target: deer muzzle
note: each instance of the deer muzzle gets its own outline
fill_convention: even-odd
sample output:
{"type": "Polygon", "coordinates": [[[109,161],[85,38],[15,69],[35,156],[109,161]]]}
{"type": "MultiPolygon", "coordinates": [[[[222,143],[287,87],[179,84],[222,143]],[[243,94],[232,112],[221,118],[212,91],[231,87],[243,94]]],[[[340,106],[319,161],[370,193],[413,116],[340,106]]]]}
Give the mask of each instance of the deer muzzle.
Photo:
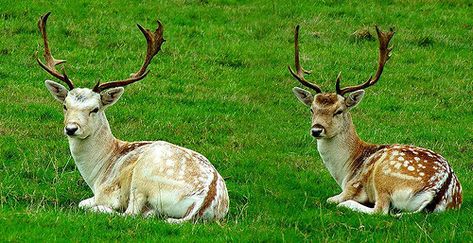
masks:
{"type": "Polygon", "coordinates": [[[325,136],[325,129],[322,125],[318,124],[314,124],[316,125],[313,125],[310,131],[310,134],[314,137],[318,139],[319,138],[323,138],[321,137],[325,136]]]}
{"type": "Polygon", "coordinates": [[[77,123],[67,123],[64,129],[65,134],[69,136],[73,136],[77,135],[76,133],[79,129],[79,127],[77,123]]]}

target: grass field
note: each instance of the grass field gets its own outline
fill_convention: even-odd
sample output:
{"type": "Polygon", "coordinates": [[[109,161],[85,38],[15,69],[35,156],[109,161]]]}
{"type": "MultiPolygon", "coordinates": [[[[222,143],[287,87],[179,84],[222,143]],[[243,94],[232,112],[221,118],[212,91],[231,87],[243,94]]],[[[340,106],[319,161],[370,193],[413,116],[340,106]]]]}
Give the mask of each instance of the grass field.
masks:
{"type": "Polygon", "coordinates": [[[61,241],[111,240],[182,241],[387,241],[473,241],[472,213],[473,199],[473,100],[472,60],[473,42],[473,4],[469,1],[316,1],[200,1],[183,0],[179,1],[45,1],[0,2],[0,179],[0,241],[56,240],[61,241]],[[170,225],[155,219],[127,218],[83,212],[77,208],[78,201],[93,195],[78,173],[70,155],[66,138],[62,133],[62,109],[45,88],[43,80],[52,78],[35,63],[34,54],[43,45],[35,22],[47,11],[53,12],[47,24],[54,57],[68,60],[68,75],[80,86],[91,87],[98,80],[107,81],[126,77],[141,65],[145,44],[135,22],[154,29],[156,18],[164,23],[166,44],[150,66],[151,72],[145,80],[129,86],[120,101],[106,112],[115,136],[124,140],[164,140],[196,150],[208,157],[226,180],[231,202],[229,216],[221,223],[170,225]],[[396,47],[379,83],[368,89],[363,102],[351,113],[359,134],[364,140],[376,143],[405,143],[431,148],[447,158],[463,185],[464,201],[462,210],[436,214],[406,215],[400,218],[361,215],[326,203],[326,198],[341,192],[323,165],[315,147],[315,141],[309,136],[310,112],[293,96],[291,89],[298,84],[287,71],[287,64],[293,64],[293,27],[301,23],[302,63],[314,72],[310,79],[333,92],[335,76],[342,70],[344,85],[360,83],[376,70],[377,40],[353,36],[354,32],[367,29],[373,34],[375,24],[386,30],[393,25],[397,32],[392,42],[396,47]]]}

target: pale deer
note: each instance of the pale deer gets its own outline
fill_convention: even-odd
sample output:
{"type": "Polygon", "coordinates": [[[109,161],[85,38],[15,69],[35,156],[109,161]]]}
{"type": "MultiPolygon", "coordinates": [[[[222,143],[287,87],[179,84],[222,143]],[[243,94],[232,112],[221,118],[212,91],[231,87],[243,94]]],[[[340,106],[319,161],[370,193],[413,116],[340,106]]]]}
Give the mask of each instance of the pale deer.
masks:
{"type": "Polygon", "coordinates": [[[349,111],[360,102],[365,92],[364,89],[374,85],[379,79],[392,49],[388,47],[390,41],[394,34],[392,29],[388,32],[382,32],[376,27],[377,34],[379,41],[379,55],[378,68],[375,75],[362,84],[341,89],[340,84],[341,76],[336,77],[336,93],[324,93],[319,86],[306,80],[303,75],[311,73],[302,68],[300,63],[298,42],[299,26],[295,30],[295,60],[296,72],[289,65],[289,70],[293,77],[303,85],[314,90],[316,95],[297,87],[293,88],[293,92],[301,102],[310,107],[312,118],[310,133],[317,141],[317,148],[325,166],[342,190],[340,194],[328,198],[327,202],[368,214],[377,213],[385,214],[397,212],[439,212],[447,209],[460,207],[462,200],[462,189],[457,177],[445,159],[440,155],[430,150],[409,145],[377,145],[367,143],[361,140],[357,134],[349,111]]]}
{"type": "Polygon", "coordinates": [[[139,71],[124,80],[96,84],[92,89],[75,87],[64,71],[58,72],[55,66],[66,61],[53,58],[49,47],[46,29],[46,24],[50,12],[40,17],[38,24],[44,43],[45,64],[37,58],[39,65],[50,74],[67,84],[69,90],[60,84],[49,80],[45,81],[46,86],[55,99],[62,103],[64,108],[64,132],[67,136],[71,153],[81,175],[93,193],[93,197],[80,202],[79,207],[92,211],[128,215],[158,216],[166,217],[169,223],[178,223],[189,221],[222,219],[227,214],[229,203],[228,194],[224,180],[206,157],[194,151],[163,141],[124,142],[114,137],[104,112],[120,98],[124,91],[123,87],[144,78],[150,71],[146,69],[154,56],[159,52],[164,41],[162,24],[158,21],[158,27],[154,32],[137,25],[147,40],[147,50],[144,62],[139,71]]]}

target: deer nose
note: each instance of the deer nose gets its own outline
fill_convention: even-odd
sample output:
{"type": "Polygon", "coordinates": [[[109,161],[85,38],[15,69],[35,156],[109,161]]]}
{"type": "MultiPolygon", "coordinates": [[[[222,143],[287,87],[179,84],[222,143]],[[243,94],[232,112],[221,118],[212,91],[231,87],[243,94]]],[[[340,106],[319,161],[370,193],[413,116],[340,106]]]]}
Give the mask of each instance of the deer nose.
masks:
{"type": "Polygon", "coordinates": [[[65,130],[66,134],[72,136],[70,135],[74,135],[74,133],[78,130],[78,126],[74,124],[68,124],[65,128],[65,130]]]}
{"type": "Polygon", "coordinates": [[[312,136],[318,138],[316,137],[320,137],[324,130],[323,126],[319,125],[315,125],[315,126],[311,128],[311,134],[312,136]]]}

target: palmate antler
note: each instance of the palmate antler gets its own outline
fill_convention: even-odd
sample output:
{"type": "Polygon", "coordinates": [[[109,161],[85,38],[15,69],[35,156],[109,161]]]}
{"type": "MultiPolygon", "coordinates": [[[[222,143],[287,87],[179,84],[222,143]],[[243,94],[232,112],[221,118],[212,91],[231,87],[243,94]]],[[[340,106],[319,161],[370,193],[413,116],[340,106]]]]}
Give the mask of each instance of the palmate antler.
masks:
{"type": "MultiPolygon", "coordinates": [[[[163,37],[163,27],[161,22],[157,21],[158,27],[153,33],[148,29],[144,29],[141,25],[137,25],[140,30],[144,35],[147,41],[147,50],[144,62],[140,69],[135,73],[131,75],[128,79],[108,82],[102,84],[98,83],[93,87],[93,91],[99,93],[104,90],[116,87],[122,87],[145,78],[149,71],[147,68],[154,56],[161,50],[161,46],[165,41],[163,37]]],[[[39,18],[38,26],[43,38],[45,51],[44,56],[46,64],[40,61],[38,57],[36,57],[37,61],[42,68],[55,77],[66,83],[71,91],[74,87],[72,82],[66,75],[64,68],[62,68],[62,74],[56,70],[55,66],[64,63],[66,60],[58,60],[53,58],[50,51],[47,36],[46,27],[47,19],[51,13],[49,12],[39,18]]]]}
{"type": "Polygon", "coordinates": [[[346,87],[347,88],[340,89],[340,85],[341,75],[338,76],[336,82],[336,90],[337,94],[343,96],[344,94],[352,92],[357,90],[364,89],[375,84],[380,78],[384,68],[384,66],[389,59],[390,58],[393,47],[389,48],[388,46],[390,41],[395,33],[391,27],[389,32],[383,32],[379,30],[378,26],[375,26],[378,37],[379,43],[379,55],[378,68],[374,77],[372,76],[364,83],[359,85],[346,87]]]}
{"type": "Polygon", "coordinates": [[[47,20],[51,12],[49,12],[42,16],[41,16],[38,22],[38,27],[42,35],[44,43],[44,56],[46,63],[45,65],[38,57],[37,52],[35,53],[38,64],[45,70],[52,75],[66,83],[70,90],[74,89],[74,86],[72,82],[66,74],[64,67],[62,69],[62,74],[56,70],[55,66],[67,62],[64,60],[58,60],[53,57],[50,51],[49,46],[46,29],[47,20]]]}
{"type": "Polygon", "coordinates": [[[144,29],[141,25],[137,24],[138,27],[144,35],[146,39],[147,43],[147,49],[146,56],[144,62],[139,71],[131,75],[128,79],[117,81],[113,81],[101,84],[98,82],[93,89],[94,92],[100,93],[101,91],[115,87],[122,87],[140,80],[144,78],[148,74],[149,70],[147,68],[153,58],[161,49],[162,45],[165,41],[163,37],[163,27],[160,21],[157,21],[158,27],[153,33],[148,29],[144,29]]]}
{"type": "Polygon", "coordinates": [[[309,74],[312,72],[303,69],[300,64],[299,49],[298,42],[299,30],[300,26],[298,24],[295,29],[294,37],[295,41],[295,65],[297,73],[293,71],[291,67],[289,65],[288,67],[290,72],[293,76],[295,78],[302,84],[307,87],[313,89],[316,93],[320,93],[322,92],[320,88],[315,84],[312,83],[308,81],[304,78],[304,72],[305,74],[309,74]]]}
{"type": "MultiPolygon", "coordinates": [[[[390,32],[384,32],[380,31],[378,27],[375,26],[379,41],[379,55],[378,68],[376,73],[374,77],[372,75],[365,83],[355,86],[350,86],[342,89],[340,88],[341,74],[339,73],[336,80],[336,93],[342,96],[347,93],[366,88],[375,84],[380,78],[384,68],[384,66],[390,57],[392,46],[390,49],[388,46],[390,41],[395,33],[391,27],[390,32]]],[[[296,74],[289,65],[289,70],[293,77],[297,79],[300,83],[309,88],[313,89],[317,94],[322,92],[319,86],[308,81],[304,78],[304,74],[310,74],[310,72],[303,69],[300,64],[299,49],[298,43],[299,25],[297,25],[295,29],[295,65],[297,70],[296,74]]]]}

